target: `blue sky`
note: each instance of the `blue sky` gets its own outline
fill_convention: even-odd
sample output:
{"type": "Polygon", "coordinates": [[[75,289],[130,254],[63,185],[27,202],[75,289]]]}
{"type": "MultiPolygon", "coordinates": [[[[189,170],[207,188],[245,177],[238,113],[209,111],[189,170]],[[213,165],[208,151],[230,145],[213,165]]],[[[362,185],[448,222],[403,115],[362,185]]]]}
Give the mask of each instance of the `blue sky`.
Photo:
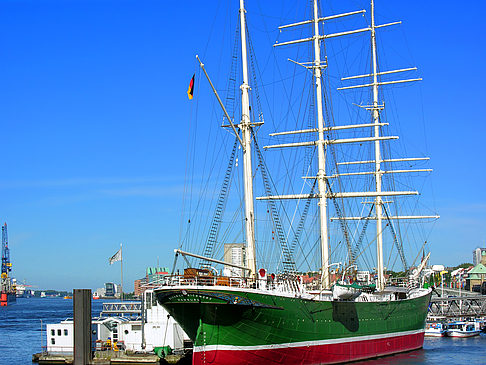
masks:
{"type": "MultiPolygon", "coordinates": [[[[207,42],[227,26],[223,19],[229,17],[226,1],[197,2],[78,0],[0,1],[0,138],[1,144],[0,219],[7,222],[14,276],[40,288],[68,289],[85,287],[98,288],[105,282],[119,280],[119,263],[109,266],[107,260],[124,243],[124,278],[127,289],[133,290],[133,280],[144,275],[145,266],[170,266],[178,239],[184,186],[188,121],[195,111],[186,96],[188,82],[196,67],[194,55],[200,54],[210,70],[218,69],[217,44],[207,42]]],[[[484,94],[486,47],[482,15],[486,9],[485,2],[387,2],[379,0],[376,5],[384,21],[403,20],[399,34],[406,37],[407,49],[403,51],[417,65],[424,80],[419,89],[423,119],[417,125],[426,137],[424,149],[430,156],[432,168],[430,200],[442,218],[435,224],[430,236],[433,262],[453,265],[472,260],[473,248],[486,245],[486,167],[483,137],[486,132],[486,116],[481,110],[484,94]]],[[[284,9],[273,18],[272,11],[281,1],[260,1],[248,5],[248,17],[298,21],[291,1],[284,2],[284,9]]],[[[264,43],[269,38],[255,20],[257,37],[264,43]]],[[[352,10],[359,8],[360,1],[351,1],[342,8],[352,10]]],[[[225,87],[217,74],[213,72],[218,88],[225,87]]]]}

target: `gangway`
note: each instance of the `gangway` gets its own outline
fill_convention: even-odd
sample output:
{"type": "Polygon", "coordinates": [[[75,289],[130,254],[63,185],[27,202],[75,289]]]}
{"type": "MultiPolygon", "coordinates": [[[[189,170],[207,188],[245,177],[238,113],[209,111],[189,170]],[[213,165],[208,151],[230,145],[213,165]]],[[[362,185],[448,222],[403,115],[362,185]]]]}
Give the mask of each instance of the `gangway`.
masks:
{"type": "Polygon", "coordinates": [[[115,303],[103,303],[101,314],[101,316],[141,316],[142,306],[141,302],[117,302],[115,303]]]}
{"type": "Polygon", "coordinates": [[[481,317],[486,316],[486,295],[476,295],[476,296],[444,297],[433,297],[430,303],[428,317],[434,317],[458,318],[469,317],[481,317]]]}

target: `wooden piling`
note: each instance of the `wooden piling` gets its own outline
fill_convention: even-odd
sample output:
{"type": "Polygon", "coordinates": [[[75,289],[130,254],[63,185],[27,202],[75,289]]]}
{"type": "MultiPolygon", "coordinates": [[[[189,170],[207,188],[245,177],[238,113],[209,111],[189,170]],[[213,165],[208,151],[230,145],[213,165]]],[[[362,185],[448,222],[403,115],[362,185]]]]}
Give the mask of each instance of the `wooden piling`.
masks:
{"type": "Polygon", "coordinates": [[[74,365],[85,365],[91,363],[92,359],[91,334],[91,289],[74,289],[73,303],[74,323],[74,365]]]}

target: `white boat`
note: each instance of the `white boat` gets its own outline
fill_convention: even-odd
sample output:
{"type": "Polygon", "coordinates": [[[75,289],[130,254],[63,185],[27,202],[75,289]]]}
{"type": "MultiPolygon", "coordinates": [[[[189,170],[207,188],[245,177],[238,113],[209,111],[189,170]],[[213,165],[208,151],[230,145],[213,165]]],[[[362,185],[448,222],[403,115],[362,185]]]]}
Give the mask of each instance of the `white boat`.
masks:
{"type": "Polygon", "coordinates": [[[360,296],[363,293],[368,292],[372,292],[376,289],[374,284],[361,284],[357,282],[351,284],[347,284],[342,281],[340,281],[333,285],[332,290],[333,300],[353,300],[360,296]]]}
{"type": "Polygon", "coordinates": [[[351,300],[356,298],[361,294],[361,290],[359,288],[351,286],[352,285],[346,285],[340,282],[339,282],[334,285],[332,289],[333,299],[336,300],[351,300]]]}
{"type": "Polygon", "coordinates": [[[486,319],[482,318],[484,319],[475,319],[475,324],[476,322],[479,327],[481,331],[486,333],[486,319]]]}
{"type": "Polygon", "coordinates": [[[452,337],[462,337],[460,338],[478,336],[481,332],[480,325],[478,322],[463,321],[459,322],[455,322],[448,324],[447,336],[452,337]]]}
{"type": "Polygon", "coordinates": [[[443,323],[439,322],[433,322],[431,323],[427,323],[426,325],[425,332],[425,336],[430,337],[443,337],[447,336],[447,325],[443,323]]]}

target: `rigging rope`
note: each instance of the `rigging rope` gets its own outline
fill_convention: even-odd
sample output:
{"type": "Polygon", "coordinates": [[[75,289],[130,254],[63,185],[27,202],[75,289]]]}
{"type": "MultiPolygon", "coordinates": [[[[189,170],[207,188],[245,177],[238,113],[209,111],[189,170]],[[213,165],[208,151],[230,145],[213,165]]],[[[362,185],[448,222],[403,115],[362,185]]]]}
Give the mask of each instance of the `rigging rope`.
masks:
{"type": "MultiPolygon", "coordinates": [[[[238,141],[236,137],[220,191],[207,238],[203,253],[204,257],[211,257],[215,254],[214,250],[219,233],[221,228],[222,218],[225,208],[229,192],[230,179],[235,160],[238,141]]],[[[225,107],[230,117],[234,119],[235,112],[237,69],[238,65],[239,33],[239,26],[237,26],[231,59],[230,73],[228,78],[227,91],[225,101],[225,107]]],[[[200,263],[200,267],[207,267],[208,264],[201,260],[200,263]]],[[[222,118],[224,125],[226,118],[224,114],[222,118]]],[[[228,124],[230,121],[226,121],[228,124]]]]}
{"type": "MultiPolygon", "coordinates": [[[[269,199],[268,202],[269,209],[271,213],[272,219],[280,246],[282,251],[284,272],[292,273],[296,273],[296,265],[294,261],[292,253],[288,248],[285,236],[278,212],[274,199],[269,199]]],[[[261,151],[258,144],[253,129],[252,134],[258,159],[258,166],[261,172],[264,187],[266,195],[270,196],[274,195],[272,191],[272,186],[261,151]]]]}
{"type": "Polygon", "coordinates": [[[258,90],[258,84],[256,76],[257,74],[255,64],[256,63],[255,58],[253,46],[248,28],[248,23],[246,23],[249,51],[251,70],[250,74],[252,77],[253,84],[252,88],[254,92],[257,112],[258,114],[258,120],[263,123],[263,115],[262,111],[261,102],[258,90]]]}
{"type": "MultiPolygon", "coordinates": [[[[213,253],[214,246],[221,227],[221,220],[226,204],[229,191],[230,179],[234,164],[238,143],[239,143],[236,137],[235,140],[225,175],[221,188],[217,203],[210,228],[208,236],[205,247],[203,252],[205,257],[211,257],[213,253]]],[[[202,263],[201,261],[201,266],[205,266],[202,263]]]]}
{"type": "Polygon", "coordinates": [[[290,252],[294,255],[295,248],[298,243],[299,243],[300,237],[304,228],[305,221],[307,217],[311,203],[312,199],[311,197],[314,193],[315,188],[317,181],[317,179],[315,179],[310,191],[309,196],[306,201],[303,212],[294,235],[292,242],[290,246],[290,252]]]}
{"type": "Polygon", "coordinates": [[[390,229],[392,233],[393,239],[394,242],[396,246],[405,271],[407,271],[408,267],[405,256],[402,243],[398,241],[397,236],[394,229],[387,210],[385,205],[383,205],[383,206],[387,219],[389,222],[390,229]]]}
{"type": "MultiPolygon", "coordinates": [[[[349,262],[353,262],[354,260],[352,245],[350,241],[347,225],[344,219],[343,220],[344,216],[342,213],[338,203],[337,203],[336,199],[332,198],[332,199],[338,218],[346,243],[348,251],[349,261],[349,262]]],[[[333,195],[332,190],[330,185],[328,179],[325,179],[329,192],[333,195]]]]}
{"type": "MultiPolygon", "coordinates": [[[[235,39],[232,56],[231,62],[230,73],[228,81],[227,92],[225,104],[225,107],[229,115],[234,119],[235,110],[236,94],[236,88],[237,70],[238,64],[239,42],[239,26],[236,27],[235,39]]],[[[223,114],[223,120],[226,118],[223,114]]]]}
{"type": "Polygon", "coordinates": [[[374,206],[374,204],[373,203],[363,225],[362,230],[355,245],[355,247],[353,251],[353,262],[350,263],[352,264],[356,258],[357,253],[359,252],[359,248],[365,236],[366,230],[369,223],[370,219],[369,219],[373,210],[374,206]]]}

